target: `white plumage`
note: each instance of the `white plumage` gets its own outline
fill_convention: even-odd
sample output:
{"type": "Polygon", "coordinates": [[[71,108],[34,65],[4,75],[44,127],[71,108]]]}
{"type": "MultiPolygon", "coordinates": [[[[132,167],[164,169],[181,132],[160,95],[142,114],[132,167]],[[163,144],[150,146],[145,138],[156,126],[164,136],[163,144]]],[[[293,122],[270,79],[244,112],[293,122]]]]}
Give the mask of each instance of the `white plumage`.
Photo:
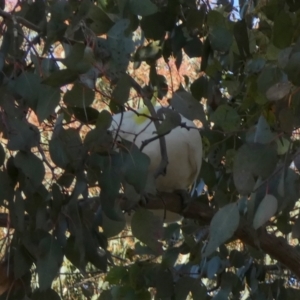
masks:
{"type": "MultiPolygon", "coordinates": [[[[165,176],[159,176],[156,180],[155,184],[158,191],[163,192],[172,192],[176,190],[185,190],[194,183],[199,174],[202,162],[202,142],[200,134],[194,123],[181,115],[181,123],[185,123],[187,127],[176,127],[169,133],[165,135],[166,147],[167,149],[168,163],[165,176]],[[186,129],[191,127],[191,129],[186,129]]],[[[145,107],[136,111],[143,116],[138,116],[134,111],[127,111],[123,113],[123,118],[121,113],[113,116],[112,124],[110,129],[116,132],[118,130],[118,134],[124,139],[128,140],[135,143],[139,148],[143,141],[147,140],[155,136],[156,129],[154,123],[149,118],[142,115],[151,115],[145,107]]],[[[161,158],[160,145],[158,138],[144,147],[142,151],[150,157],[150,172],[155,172],[160,164],[161,158]]],[[[156,112],[161,107],[155,106],[156,112]]]]}

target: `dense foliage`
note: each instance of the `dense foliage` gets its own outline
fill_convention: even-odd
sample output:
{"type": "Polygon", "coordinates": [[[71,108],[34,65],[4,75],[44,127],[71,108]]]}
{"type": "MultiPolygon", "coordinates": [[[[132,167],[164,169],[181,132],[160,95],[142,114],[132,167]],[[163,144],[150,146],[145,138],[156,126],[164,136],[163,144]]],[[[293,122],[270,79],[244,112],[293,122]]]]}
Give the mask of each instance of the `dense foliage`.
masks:
{"type": "MultiPolygon", "coordinates": [[[[0,2],[1,31],[0,66],[0,202],[2,209],[0,224],[2,228],[0,278],[0,299],[152,299],[275,299],[300,299],[298,284],[300,276],[300,252],[298,242],[300,237],[299,196],[299,140],[297,136],[300,120],[300,1],[292,0],[219,0],[213,4],[206,0],[145,0],[19,1],[9,10],[7,0],[0,2]],[[136,147],[130,153],[114,147],[114,139],[108,131],[114,113],[136,108],[139,102],[151,107],[151,99],[170,103],[175,110],[189,119],[200,121],[204,149],[203,166],[199,177],[201,195],[194,194],[189,205],[182,209],[179,194],[149,195],[148,202],[139,202],[135,195],[147,192],[147,157],[136,147]],[[147,208],[165,208],[182,213],[185,218],[183,222],[163,226],[147,208]],[[133,207],[137,210],[132,219],[132,236],[127,236],[123,211],[133,207]],[[134,187],[134,192],[121,195],[124,181],[134,187]]],[[[180,124],[168,115],[160,124],[162,136],[180,124]]]]}

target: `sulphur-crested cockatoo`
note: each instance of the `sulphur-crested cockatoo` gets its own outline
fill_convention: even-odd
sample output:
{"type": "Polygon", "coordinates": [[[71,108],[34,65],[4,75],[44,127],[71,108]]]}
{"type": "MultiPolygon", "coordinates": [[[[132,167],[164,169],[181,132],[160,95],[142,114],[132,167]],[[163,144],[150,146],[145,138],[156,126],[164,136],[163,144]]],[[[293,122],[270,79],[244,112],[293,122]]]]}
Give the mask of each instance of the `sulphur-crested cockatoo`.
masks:
{"type": "MultiPolygon", "coordinates": [[[[181,122],[187,126],[178,126],[165,135],[166,146],[168,161],[165,176],[161,175],[156,178],[155,183],[157,191],[162,192],[173,192],[179,190],[185,190],[193,184],[197,178],[199,174],[202,162],[202,141],[199,131],[193,122],[180,115],[181,117],[181,122]]],[[[139,147],[143,144],[141,143],[156,136],[156,128],[152,120],[144,115],[151,116],[147,108],[142,108],[135,111],[128,111],[113,115],[112,123],[110,128],[113,132],[117,132],[120,137],[134,143],[139,147]]],[[[154,173],[157,169],[161,161],[161,155],[159,139],[155,139],[146,145],[141,151],[148,155],[150,159],[149,171],[154,173]]],[[[179,220],[179,215],[167,211],[165,221],[170,222],[179,220]]],[[[164,211],[155,211],[154,214],[164,217],[164,211]]],[[[154,106],[157,112],[162,106],[154,106]]]]}

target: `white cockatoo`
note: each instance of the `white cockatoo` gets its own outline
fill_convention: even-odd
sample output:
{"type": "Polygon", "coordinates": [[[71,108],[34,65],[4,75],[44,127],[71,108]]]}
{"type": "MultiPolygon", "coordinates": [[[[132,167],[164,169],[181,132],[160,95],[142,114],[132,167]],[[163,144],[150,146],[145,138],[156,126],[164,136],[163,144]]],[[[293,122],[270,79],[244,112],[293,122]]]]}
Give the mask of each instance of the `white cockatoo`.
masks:
{"type": "MultiPolygon", "coordinates": [[[[162,192],[173,192],[177,190],[186,190],[193,185],[199,174],[202,162],[202,140],[198,129],[193,122],[180,115],[181,117],[181,122],[187,126],[179,126],[171,130],[165,137],[168,162],[165,176],[161,175],[156,178],[155,183],[157,191],[162,192]]],[[[156,128],[153,121],[145,115],[151,116],[149,111],[146,107],[133,111],[128,111],[113,115],[110,131],[117,132],[119,136],[128,141],[133,142],[140,148],[143,142],[156,136],[156,128]]],[[[149,171],[154,173],[157,169],[161,161],[161,155],[159,139],[155,139],[146,145],[141,151],[150,157],[150,162],[149,171]]],[[[167,211],[165,222],[174,222],[180,219],[178,215],[167,211]]],[[[164,217],[164,211],[154,211],[155,214],[164,217]]],[[[154,106],[157,112],[162,106],[154,106]]]]}

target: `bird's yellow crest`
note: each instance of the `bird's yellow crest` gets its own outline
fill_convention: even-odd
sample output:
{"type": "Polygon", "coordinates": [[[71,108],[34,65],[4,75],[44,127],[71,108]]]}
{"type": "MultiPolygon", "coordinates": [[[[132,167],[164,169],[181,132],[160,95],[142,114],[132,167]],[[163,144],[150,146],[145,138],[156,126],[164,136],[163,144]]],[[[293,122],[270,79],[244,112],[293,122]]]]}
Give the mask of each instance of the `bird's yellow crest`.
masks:
{"type": "MultiPolygon", "coordinates": [[[[140,110],[139,111],[139,115],[135,114],[133,118],[136,124],[140,125],[144,123],[147,119],[148,120],[150,119],[146,116],[152,117],[151,116],[149,109],[148,110],[147,105],[140,110]]],[[[154,96],[151,100],[151,102],[153,105],[154,107],[156,104],[156,99],[154,96]]]]}
{"type": "Polygon", "coordinates": [[[144,122],[150,118],[144,115],[148,115],[151,116],[149,111],[147,107],[145,106],[140,112],[139,110],[139,114],[142,114],[140,115],[135,114],[133,118],[136,124],[140,125],[144,123],[144,122]]]}

